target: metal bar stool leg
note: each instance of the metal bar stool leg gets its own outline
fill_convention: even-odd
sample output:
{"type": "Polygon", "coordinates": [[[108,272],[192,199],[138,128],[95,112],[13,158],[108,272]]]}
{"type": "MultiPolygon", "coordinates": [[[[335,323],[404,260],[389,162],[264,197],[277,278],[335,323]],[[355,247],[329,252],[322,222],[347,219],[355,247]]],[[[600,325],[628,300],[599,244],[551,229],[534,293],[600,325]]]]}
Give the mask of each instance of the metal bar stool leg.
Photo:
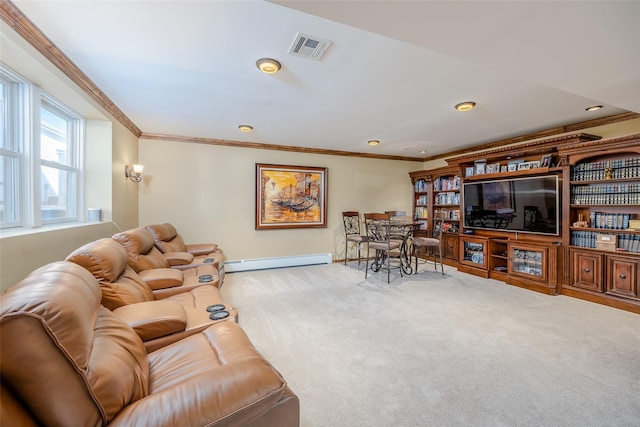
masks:
{"type": "Polygon", "coordinates": [[[348,256],[348,245],[349,241],[345,236],[345,253],[344,264],[346,267],[348,256]]]}
{"type": "Polygon", "coordinates": [[[365,269],[365,280],[367,279],[368,271],[368,266],[369,258],[368,253],[369,255],[369,248],[367,243],[367,255],[365,269]]]}

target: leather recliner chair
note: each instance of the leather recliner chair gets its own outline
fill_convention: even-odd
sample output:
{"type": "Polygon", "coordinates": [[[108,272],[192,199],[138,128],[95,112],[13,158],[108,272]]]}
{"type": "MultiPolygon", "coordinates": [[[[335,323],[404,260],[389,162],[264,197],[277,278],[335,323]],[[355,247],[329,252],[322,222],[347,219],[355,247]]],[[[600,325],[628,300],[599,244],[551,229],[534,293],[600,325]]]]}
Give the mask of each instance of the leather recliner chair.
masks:
{"type": "Polygon", "coordinates": [[[299,425],[299,402],[282,377],[255,349],[240,326],[233,322],[220,322],[199,333],[148,354],[138,335],[112,312],[100,305],[101,296],[100,287],[91,273],[73,262],[61,261],[39,268],[0,297],[0,335],[1,357],[0,424],[4,426],[24,425],[73,426],[152,426],[156,427],[193,426],[271,426],[286,427],[299,425]]]}
{"type": "Polygon", "coordinates": [[[211,276],[213,285],[220,287],[221,283],[217,269],[211,264],[189,265],[182,268],[171,268],[169,257],[173,257],[186,255],[190,255],[183,252],[173,252],[167,255],[162,253],[155,247],[153,237],[149,231],[144,228],[141,227],[128,230],[113,235],[112,239],[122,245],[126,251],[128,256],[128,263],[141,278],[149,283],[155,280],[156,276],[167,277],[171,275],[182,280],[186,283],[198,283],[203,275],[206,277],[211,276]]]}
{"type": "Polygon", "coordinates": [[[220,321],[237,320],[237,310],[224,304],[219,288],[205,283],[188,286],[177,286],[182,292],[166,296],[167,292],[156,296],[152,290],[127,263],[128,257],[125,249],[113,239],[103,238],[87,244],[74,251],[65,259],[81,266],[90,272],[99,282],[102,294],[101,304],[110,310],[132,327],[143,340],[146,348],[150,352],[190,335],[193,335],[220,321]],[[215,314],[210,313],[206,308],[214,305],[225,306],[215,314]],[[220,311],[225,311],[229,313],[228,317],[215,319],[216,315],[225,314],[220,311]]]}
{"type": "Polygon", "coordinates": [[[186,252],[193,255],[192,264],[197,264],[211,262],[218,270],[221,282],[223,281],[224,271],[224,254],[217,244],[200,243],[198,244],[186,244],[173,225],[169,223],[157,224],[149,225],[145,227],[153,237],[155,246],[161,253],[166,254],[174,252],[186,252]]]}

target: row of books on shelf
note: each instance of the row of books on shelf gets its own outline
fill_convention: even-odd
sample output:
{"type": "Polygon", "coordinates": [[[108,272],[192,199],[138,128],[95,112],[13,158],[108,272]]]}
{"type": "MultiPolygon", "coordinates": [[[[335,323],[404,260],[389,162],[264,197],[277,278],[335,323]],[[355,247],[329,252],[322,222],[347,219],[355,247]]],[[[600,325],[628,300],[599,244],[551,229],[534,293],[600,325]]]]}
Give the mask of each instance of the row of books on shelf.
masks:
{"type": "Polygon", "coordinates": [[[443,218],[441,219],[448,220],[459,220],[460,218],[460,210],[458,209],[440,209],[434,211],[434,217],[443,218]]]}
{"type": "Polygon", "coordinates": [[[421,219],[427,219],[428,217],[428,211],[427,207],[420,206],[416,206],[415,211],[415,218],[416,220],[421,219]]]}
{"type": "Polygon", "coordinates": [[[414,183],[415,192],[427,192],[428,190],[428,185],[427,181],[423,179],[419,179],[414,183]]]}
{"type": "Polygon", "coordinates": [[[461,181],[459,176],[446,176],[444,177],[438,177],[434,182],[434,191],[440,191],[459,190],[461,181]]]}
{"type": "Polygon", "coordinates": [[[624,185],[605,185],[583,186],[575,186],[571,188],[571,204],[640,204],[640,184],[626,184],[624,185]]]}
{"type": "Polygon", "coordinates": [[[589,223],[591,228],[610,229],[624,230],[630,228],[630,220],[635,219],[635,214],[623,213],[615,213],[597,212],[591,211],[589,215],[589,223]]]}
{"type": "Polygon", "coordinates": [[[575,195],[608,194],[635,192],[635,193],[640,192],[640,184],[636,183],[631,184],[608,184],[600,185],[602,184],[592,185],[576,185],[571,188],[571,194],[575,195]]]}
{"type": "Polygon", "coordinates": [[[416,205],[427,205],[428,201],[428,196],[426,195],[421,195],[417,197],[416,198],[416,205]]]}
{"type": "Polygon", "coordinates": [[[451,205],[460,203],[460,194],[455,192],[448,192],[444,193],[440,193],[436,195],[435,200],[435,204],[442,205],[451,205]]]}
{"type": "MultiPolygon", "coordinates": [[[[573,246],[588,248],[597,248],[597,238],[600,233],[591,231],[572,231],[570,243],[573,246]]],[[[640,235],[628,234],[617,234],[617,240],[616,247],[628,252],[640,253],[640,235]]]]}
{"type": "Polygon", "coordinates": [[[613,179],[636,177],[640,177],[640,157],[630,158],[577,164],[571,168],[571,175],[570,179],[573,181],[590,180],[613,179]]]}

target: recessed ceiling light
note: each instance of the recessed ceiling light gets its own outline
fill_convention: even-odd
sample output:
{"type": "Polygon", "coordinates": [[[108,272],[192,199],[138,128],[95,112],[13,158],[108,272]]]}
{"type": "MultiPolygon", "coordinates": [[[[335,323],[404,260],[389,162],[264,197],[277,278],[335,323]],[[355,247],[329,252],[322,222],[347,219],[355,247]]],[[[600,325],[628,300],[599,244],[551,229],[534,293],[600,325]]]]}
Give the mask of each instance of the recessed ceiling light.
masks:
{"type": "Polygon", "coordinates": [[[368,144],[372,146],[375,146],[381,143],[380,142],[379,140],[371,140],[367,142],[369,143],[368,144]]]}
{"type": "Polygon", "coordinates": [[[468,101],[460,103],[454,106],[457,111],[468,111],[475,107],[476,103],[471,101],[468,101]]]}
{"type": "Polygon", "coordinates": [[[269,74],[273,74],[277,72],[281,69],[281,64],[277,60],[270,58],[262,58],[256,61],[256,66],[263,72],[269,74]]]}
{"type": "Polygon", "coordinates": [[[421,149],[420,154],[425,154],[428,152],[426,150],[422,150],[421,149]]]}
{"type": "Polygon", "coordinates": [[[253,127],[249,125],[239,125],[238,127],[240,131],[245,132],[249,132],[253,130],[253,127]]]}
{"type": "Polygon", "coordinates": [[[594,111],[596,111],[604,107],[602,106],[604,105],[594,105],[596,106],[591,106],[585,109],[585,110],[589,112],[594,111]]]}

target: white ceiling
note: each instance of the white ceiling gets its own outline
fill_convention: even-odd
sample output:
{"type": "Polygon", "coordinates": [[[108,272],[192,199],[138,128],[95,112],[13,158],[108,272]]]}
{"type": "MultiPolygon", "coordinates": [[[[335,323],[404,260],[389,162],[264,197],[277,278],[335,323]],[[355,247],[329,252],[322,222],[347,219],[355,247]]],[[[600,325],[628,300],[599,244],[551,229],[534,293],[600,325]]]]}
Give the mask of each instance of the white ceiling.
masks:
{"type": "Polygon", "coordinates": [[[508,2],[458,1],[18,1],[13,2],[45,34],[145,133],[163,134],[422,158],[546,129],[630,111],[640,112],[640,2],[526,1],[508,2]],[[298,31],[334,42],[320,61],[294,56],[286,52],[298,31]],[[254,63],[260,57],[274,57],[282,63],[283,69],[273,76],[259,72],[254,63]],[[469,100],[478,104],[474,110],[462,113],[453,110],[456,103],[469,100]],[[255,132],[241,133],[238,124],[251,124],[255,132]],[[587,113],[584,108],[603,103],[603,110],[587,113]],[[382,142],[373,148],[365,143],[372,138],[382,142]]]}

